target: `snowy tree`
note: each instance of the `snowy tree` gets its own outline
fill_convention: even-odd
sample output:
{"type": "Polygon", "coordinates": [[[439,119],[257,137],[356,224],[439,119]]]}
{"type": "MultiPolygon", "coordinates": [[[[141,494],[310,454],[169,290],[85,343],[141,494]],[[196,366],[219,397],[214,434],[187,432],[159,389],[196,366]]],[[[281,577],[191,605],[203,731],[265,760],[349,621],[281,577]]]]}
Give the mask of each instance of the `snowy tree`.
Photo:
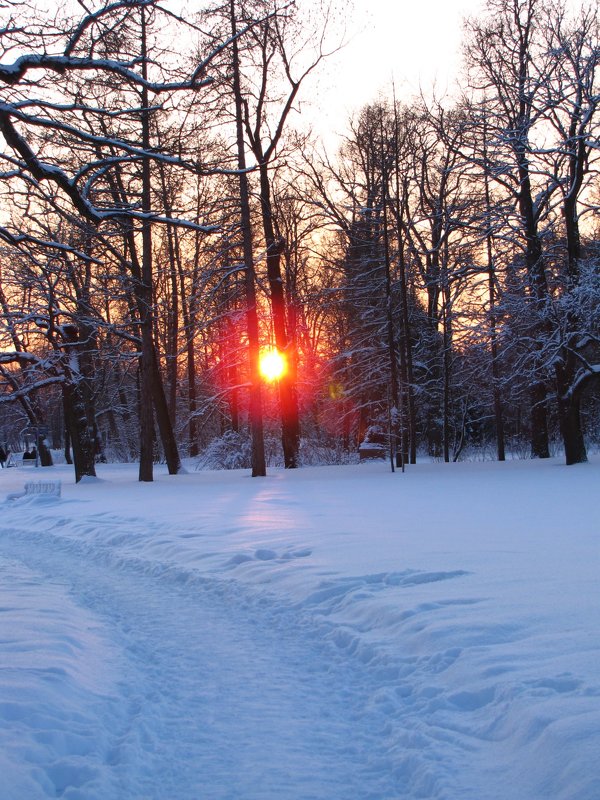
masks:
{"type": "MultiPolygon", "coordinates": [[[[151,480],[153,451],[153,405],[156,412],[170,471],[178,472],[180,462],[167,411],[154,345],[151,224],[161,217],[151,208],[150,163],[159,160],[176,161],[185,169],[191,167],[184,160],[161,152],[152,146],[150,128],[150,96],[166,98],[184,90],[195,90],[206,84],[203,61],[186,75],[163,57],[161,70],[153,65],[151,76],[148,55],[148,24],[161,9],[155,2],[126,3],[107,4],[75,21],[58,20],[52,25],[23,27],[15,16],[2,34],[7,54],[18,40],[21,54],[11,63],[0,64],[0,79],[7,87],[7,100],[0,111],[0,129],[8,146],[3,156],[6,165],[5,180],[41,188],[56,211],[77,226],[93,226],[95,236],[120,229],[130,236],[129,256],[137,308],[142,389],[140,407],[142,418],[140,480],[151,480]],[[137,255],[137,229],[141,232],[141,259],[137,255]],[[115,98],[124,104],[115,108],[115,98]]],[[[16,246],[28,240],[28,233],[3,229],[4,239],[16,246]]]]}

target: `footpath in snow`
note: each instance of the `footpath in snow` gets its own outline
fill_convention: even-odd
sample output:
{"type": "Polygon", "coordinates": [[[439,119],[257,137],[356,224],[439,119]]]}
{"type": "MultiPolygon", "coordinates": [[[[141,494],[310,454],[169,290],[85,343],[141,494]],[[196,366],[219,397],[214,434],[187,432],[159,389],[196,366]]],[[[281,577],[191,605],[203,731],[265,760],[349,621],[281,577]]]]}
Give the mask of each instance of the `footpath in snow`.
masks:
{"type": "Polygon", "coordinates": [[[458,800],[595,800],[600,796],[600,589],[600,526],[597,510],[600,462],[566,468],[557,461],[461,464],[423,464],[392,475],[384,463],[272,472],[266,479],[251,479],[246,472],[195,472],[171,478],[159,469],[154,484],[138,484],[135,467],[99,465],[99,479],[75,484],[69,467],[0,470],[0,800],[33,800],[58,797],[74,800],[408,800],[419,797],[458,800]],[[62,496],[4,499],[38,477],[62,480],[62,496]]]}

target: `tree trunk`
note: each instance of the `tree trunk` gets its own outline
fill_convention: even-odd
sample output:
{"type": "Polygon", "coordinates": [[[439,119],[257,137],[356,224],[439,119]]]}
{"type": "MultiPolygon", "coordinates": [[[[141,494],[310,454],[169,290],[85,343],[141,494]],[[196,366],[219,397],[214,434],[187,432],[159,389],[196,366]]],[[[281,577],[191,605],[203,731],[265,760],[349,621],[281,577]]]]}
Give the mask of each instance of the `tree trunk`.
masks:
{"type": "Polygon", "coordinates": [[[189,455],[193,457],[197,456],[199,452],[198,442],[197,419],[196,421],[197,406],[196,373],[194,345],[193,337],[188,334],[186,351],[187,361],[188,393],[188,400],[189,418],[188,429],[189,455]]]}
{"type": "MultiPolygon", "coordinates": [[[[196,365],[194,343],[195,313],[193,300],[187,300],[186,274],[185,276],[181,255],[181,247],[177,227],[172,231],[173,257],[178,272],[180,298],[178,304],[181,310],[186,346],[186,361],[188,412],[188,452],[191,457],[197,456],[199,452],[198,445],[198,429],[196,417],[197,410],[196,365]]],[[[194,270],[191,291],[193,297],[195,283],[196,267],[194,270]]],[[[198,260],[198,247],[194,258],[198,260]]]]}
{"type": "MultiPolygon", "coordinates": [[[[154,432],[152,406],[154,383],[153,306],[152,244],[151,220],[146,217],[142,222],[142,258],[141,275],[136,287],[136,294],[140,316],[141,342],[141,355],[139,361],[140,389],[140,448],[139,481],[144,482],[153,482],[153,452],[154,432]]],[[[150,148],[149,98],[147,89],[143,86],[141,95],[142,105],[141,119],[142,127],[142,148],[147,153],[150,148]]],[[[149,214],[151,206],[151,180],[149,155],[142,158],[142,210],[149,214]]],[[[146,10],[141,7],[141,22],[142,40],[141,44],[142,76],[147,77],[146,10]]]]}
{"type": "Polygon", "coordinates": [[[64,438],[64,456],[67,464],[72,465],[73,463],[71,444],[71,437],[68,422],[68,418],[69,412],[65,400],[64,391],[63,394],[63,416],[65,425],[64,438]]]}
{"type": "Polygon", "coordinates": [[[383,213],[382,217],[384,248],[385,274],[386,308],[386,325],[390,380],[390,386],[391,402],[388,401],[389,414],[390,454],[392,470],[394,472],[394,466],[402,468],[404,464],[404,459],[401,443],[398,447],[398,424],[400,416],[400,395],[393,312],[392,282],[390,248],[388,224],[388,182],[389,178],[383,145],[384,138],[383,119],[381,114],[380,119],[380,131],[382,183],[382,199],[383,213]],[[395,414],[390,413],[393,407],[395,414]]]}
{"type": "Polygon", "coordinates": [[[442,311],[443,355],[442,361],[443,381],[443,423],[442,430],[444,463],[450,463],[450,418],[451,396],[451,357],[452,335],[451,323],[449,310],[447,304],[449,302],[448,293],[445,286],[444,291],[444,303],[442,311]]]}
{"type": "Polygon", "coordinates": [[[580,413],[580,400],[574,398],[567,401],[560,399],[558,405],[560,425],[564,445],[566,465],[570,465],[587,462],[587,454],[581,426],[580,413]]]}
{"type": "MultiPolygon", "coordinates": [[[[406,268],[404,233],[404,204],[407,194],[406,185],[401,183],[400,177],[399,158],[395,160],[395,177],[396,199],[394,210],[395,216],[399,267],[401,312],[401,324],[402,336],[400,344],[403,404],[402,429],[401,433],[403,456],[403,463],[416,464],[416,411],[414,393],[412,335],[410,322],[408,288],[406,268]],[[404,198],[401,197],[401,185],[404,198]]],[[[395,112],[396,136],[398,138],[398,121],[396,108],[395,112]]]]}
{"type": "Polygon", "coordinates": [[[240,81],[239,58],[235,9],[235,0],[230,0],[230,20],[233,43],[232,47],[233,61],[233,82],[236,116],[236,137],[239,174],[240,206],[244,267],[249,362],[250,372],[250,419],[252,443],[252,477],[266,477],[262,407],[262,397],[259,373],[259,360],[260,350],[255,281],[254,260],[250,210],[250,196],[246,169],[245,146],[243,128],[243,100],[240,81]]]}
{"type": "MultiPolygon", "coordinates": [[[[520,208],[525,225],[526,243],[526,260],[531,296],[530,300],[534,306],[534,317],[542,318],[544,307],[548,300],[548,289],[545,272],[542,248],[535,220],[528,167],[520,165],[519,173],[521,181],[520,208]]],[[[546,383],[539,375],[534,381],[530,393],[532,405],[531,412],[531,455],[535,458],[549,458],[549,444],[546,395],[546,383]]],[[[532,326],[531,336],[534,342],[539,342],[547,333],[543,324],[537,319],[532,326]]],[[[533,368],[538,371],[537,363],[533,368]]]]}
{"type": "MultiPolygon", "coordinates": [[[[170,296],[171,304],[168,317],[167,354],[167,368],[169,396],[168,404],[169,416],[172,424],[176,425],[177,413],[178,358],[179,347],[178,336],[179,311],[178,300],[177,271],[176,267],[172,232],[169,225],[167,230],[169,254],[170,278],[170,296]]],[[[167,213],[172,215],[172,210],[167,207],[167,213]]]]}
{"type": "Polygon", "coordinates": [[[300,427],[295,368],[296,356],[293,350],[293,343],[289,337],[286,316],[286,306],[281,269],[281,260],[282,246],[275,236],[268,169],[268,164],[262,161],[259,165],[260,175],[260,195],[263,226],[267,251],[266,258],[271,306],[276,347],[287,358],[287,370],[279,382],[279,391],[282,432],[282,442],[285,468],[297,468],[300,440],[300,427]]]}
{"type": "Polygon", "coordinates": [[[181,461],[171,420],[156,352],[153,347],[152,398],[161,440],[169,474],[176,475],[181,471],[181,461]]]}
{"type": "Polygon", "coordinates": [[[488,159],[488,150],[487,146],[488,136],[487,125],[484,120],[483,136],[484,184],[486,219],[487,272],[488,282],[489,322],[493,399],[497,454],[498,461],[505,461],[505,447],[504,412],[500,387],[500,375],[498,347],[496,304],[495,268],[492,232],[492,206],[489,179],[490,165],[488,159]]]}
{"type": "Polygon", "coordinates": [[[65,382],[63,386],[63,406],[65,413],[65,423],[69,432],[72,448],[76,482],[78,482],[85,476],[95,477],[95,443],[89,428],[84,397],[80,387],[77,383],[65,382]]]}
{"type": "MultiPolygon", "coordinates": [[[[555,368],[557,386],[559,422],[565,453],[566,465],[587,462],[587,453],[584,439],[580,413],[580,392],[570,392],[576,373],[575,359],[573,354],[578,348],[578,331],[580,327],[576,314],[567,312],[565,338],[562,348],[562,363],[558,363],[555,368]]],[[[571,291],[578,285],[580,278],[581,245],[577,207],[578,193],[582,186],[585,158],[582,152],[583,136],[571,156],[571,166],[572,186],[563,204],[563,213],[567,244],[567,290],[571,291]]],[[[573,124],[573,135],[576,128],[573,124]]],[[[573,123],[578,119],[575,115],[573,123]]]]}
{"type": "Polygon", "coordinates": [[[566,364],[557,364],[555,368],[557,387],[559,424],[564,447],[566,464],[570,465],[587,462],[587,453],[583,433],[580,414],[580,392],[569,392],[573,376],[573,370],[567,360],[566,364]]]}
{"type": "Polygon", "coordinates": [[[531,412],[531,429],[530,433],[531,451],[532,458],[550,458],[547,416],[547,409],[546,386],[543,382],[538,381],[532,385],[530,390],[531,412]]]}
{"type": "Polygon", "coordinates": [[[64,368],[66,379],[62,386],[64,416],[72,449],[76,483],[84,476],[95,477],[96,444],[94,432],[94,414],[87,380],[89,376],[86,372],[90,365],[85,353],[88,340],[87,330],[82,336],[80,330],[74,325],[64,325],[63,332],[65,337],[64,368]]]}

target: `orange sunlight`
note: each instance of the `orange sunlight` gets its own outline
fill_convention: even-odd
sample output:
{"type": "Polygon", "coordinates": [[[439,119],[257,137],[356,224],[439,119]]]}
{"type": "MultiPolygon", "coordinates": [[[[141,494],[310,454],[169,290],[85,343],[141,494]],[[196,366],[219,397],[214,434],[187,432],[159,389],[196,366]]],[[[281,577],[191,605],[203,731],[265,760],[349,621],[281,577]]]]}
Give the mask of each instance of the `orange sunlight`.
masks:
{"type": "Polygon", "coordinates": [[[287,367],[286,359],[277,349],[270,349],[262,352],[260,356],[259,365],[260,375],[268,382],[274,382],[278,380],[285,374],[287,367]]]}

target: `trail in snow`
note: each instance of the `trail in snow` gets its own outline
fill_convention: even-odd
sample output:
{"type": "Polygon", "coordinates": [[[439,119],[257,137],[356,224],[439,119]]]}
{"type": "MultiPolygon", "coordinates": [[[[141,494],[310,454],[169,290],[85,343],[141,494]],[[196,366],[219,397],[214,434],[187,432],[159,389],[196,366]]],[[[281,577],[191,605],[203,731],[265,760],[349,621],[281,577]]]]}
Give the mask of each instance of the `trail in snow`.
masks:
{"type": "MultiPolygon", "coordinates": [[[[182,572],[150,576],[134,570],[91,561],[44,539],[13,532],[0,540],[0,553],[6,558],[19,560],[31,571],[29,581],[62,583],[76,606],[92,617],[108,645],[105,656],[111,663],[98,664],[97,670],[119,675],[114,695],[106,697],[95,724],[108,730],[89,729],[89,742],[80,741],[88,763],[94,739],[105,749],[95,756],[103,775],[97,773],[77,774],[77,760],[60,758],[60,742],[55,757],[40,770],[39,793],[29,798],[61,796],[66,785],[71,787],[63,797],[107,800],[107,790],[116,798],[156,798],[174,800],[270,800],[291,800],[402,797],[403,793],[381,747],[385,719],[368,706],[364,678],[351,663],[335,657],[307,631],[268,626],[269,615],[253,603],[247,604],[233,585],[196,580],[182,582],[182,572]]],[[[0,789],[1,800],[24,800],[19,790],[0,789]]],[[[57,710],[55,736],[59,738],[65,721],[57,710]]]]}
{"type": "MultiPolygon", "coordinates": [[[[595,503],[600,462],[567,469],[556,463],[424,465],[393,477],[379,464],[282,472],[258,483],[242,473],[162,475],[152,485],[138,484],[133,466],[106,466],[103,480],[74,485],[64,470],[61,499],[36,497],[4,502],[0,527],[0,800],[144,800],[218,800],[222,799],[349,800],[597,800],[600,781],[595,759],[600,741],[598,662],[598,523],[595,503]]],[[[18,469],[0,475],[6,493],[22,489],[18,469]]]]}

